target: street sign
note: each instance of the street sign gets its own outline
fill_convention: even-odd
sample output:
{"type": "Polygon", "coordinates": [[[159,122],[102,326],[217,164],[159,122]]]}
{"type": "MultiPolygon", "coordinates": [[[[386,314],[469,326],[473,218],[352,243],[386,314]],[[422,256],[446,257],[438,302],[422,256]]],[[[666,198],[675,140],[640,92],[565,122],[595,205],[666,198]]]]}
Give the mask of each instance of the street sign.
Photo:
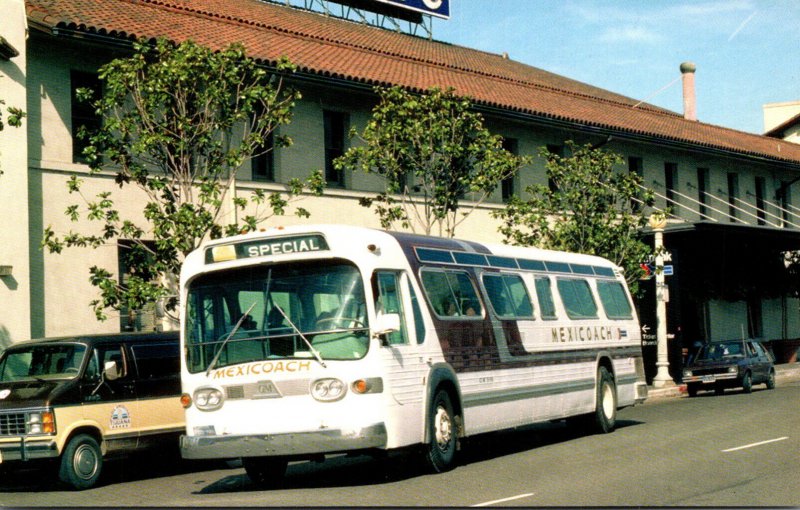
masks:
{"type": "Polygon", "coordinates": [[[670,276],[674,274],[674,270],[673,265],[667,265],[663,266],[663,274],[666,276],[670,276]]]}

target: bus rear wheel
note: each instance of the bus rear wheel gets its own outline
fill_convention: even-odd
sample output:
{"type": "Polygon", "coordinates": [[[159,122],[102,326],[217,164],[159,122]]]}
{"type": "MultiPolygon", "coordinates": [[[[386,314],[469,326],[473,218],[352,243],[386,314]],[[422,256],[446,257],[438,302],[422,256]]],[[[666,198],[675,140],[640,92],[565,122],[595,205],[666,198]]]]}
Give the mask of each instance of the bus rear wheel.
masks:
{"type": "Polygon", "coordinates": [[[444,472],[452,469],[455,465],[455,456],[458,438],[458,433],[452,404],[448,392],[439,389],[432,402],[428,423],[430,440],[425,449],[425,456],[427,463],[434,472],[444,472]]]}
{"type": "Polygon", "coordinates": [[[617,405],[617,399],[616,386],[613,377],[605,367],[599,367],[596,400],[596,408],[593,416],[594,426],[595,430],[602,433],[608,433],[613,431],[616,425],[617,405]]]}
{"type": "Polygon", "coordinates": [[[288,462],[285,458],[279,457],[244,457],[242,461],[245,472],[254,484],[264,488],[270,488],[279,487],[283,482],[288,462]]]}

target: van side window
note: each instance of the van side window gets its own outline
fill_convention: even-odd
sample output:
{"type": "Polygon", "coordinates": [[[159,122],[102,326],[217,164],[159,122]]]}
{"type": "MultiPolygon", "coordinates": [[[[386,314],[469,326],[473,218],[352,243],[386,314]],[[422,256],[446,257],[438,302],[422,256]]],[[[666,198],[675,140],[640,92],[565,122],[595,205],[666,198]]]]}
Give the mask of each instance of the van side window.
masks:
{"type": "Polygon", "coordinates": [[[490,302],[496,314],[502,318],[533,318],[533,307],[529,295],[522,279],[519,275],[505,274],[483,274],[483,281],[490,302]]]}
{"type": "Polygon", "coordinates": [[[599,280],[597,283],[597,288],[599,296],[607,317],[610,319],[632,319],[632,307],[628,299],[623,286],[620,282],[599,280]]]}
{"type": "Polygon", "coordinates": [[[120,379],[126,377],[128,374],[127,366],[124,354],[120,345],[102,345],[97,348],[97,355],[100,362],[99,370],[103,372],[106,362],[113,361],[117,364],[117,370],[120,375],[120,379]]]}
{"type": "Polygon", "coordinates": [[[467,316],[474,316],[479,317],[483,315],[483,310],[472,281],[466,272],[437,270],[426,269],[422,271],[421,277],[423,286],[432,307],[437,315],[442,318],[447,318],[467,316]]]}
{"type": "Polygon", "coordinates": [[[169,344],[140,344],[132,347],[133,354],[136,364],[139,377],[148,379],[161,378],[180,373],[179,354],[178,343],[171,343],[169,344]]]}
{"type": "Polygon", "coordinates": [[[572,319],[594,319],[598,318],[597,311],[597,305],[594,300],[588,281],[581,279],[565,279],[559,278],[557,281],[557,288],[569,318],[572,319]]]}
{"type": "Polygon", "coordinates": [[[538,298],[542,319],[549,320],[557,319],[556,311],[551,288],[551,280],[547,277],[535,277],[535,283],[536,291],[538,298]]]}

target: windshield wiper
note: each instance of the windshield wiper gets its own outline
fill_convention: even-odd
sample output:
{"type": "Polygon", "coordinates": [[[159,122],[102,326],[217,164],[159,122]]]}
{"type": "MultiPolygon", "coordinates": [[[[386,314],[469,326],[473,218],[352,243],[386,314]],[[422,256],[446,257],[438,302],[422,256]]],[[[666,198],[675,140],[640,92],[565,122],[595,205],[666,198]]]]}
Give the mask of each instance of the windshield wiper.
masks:
{"type": "Polygon", "coordinates": [[[290,326],[296,333],[304,341],[315,358],[322,366],[323,368],[327,368],[327,367],[320,355],[318,351],[314,348],[309,340],[305,336],[297,327],[279,305],[274,305],[281,314],[290,326]]]}
{"type": "Polygon", "coordinates": [[[234,327],[222,343],[219,348],[216,352],[207,369],[206,373],[206,377],[207,377],[216,364],[221,354],[227,343],[230,339],[238,330],[245,319],[256,305],[256,302],[253,302],[246,312],[241,316],[237,322],[234,327]]]}

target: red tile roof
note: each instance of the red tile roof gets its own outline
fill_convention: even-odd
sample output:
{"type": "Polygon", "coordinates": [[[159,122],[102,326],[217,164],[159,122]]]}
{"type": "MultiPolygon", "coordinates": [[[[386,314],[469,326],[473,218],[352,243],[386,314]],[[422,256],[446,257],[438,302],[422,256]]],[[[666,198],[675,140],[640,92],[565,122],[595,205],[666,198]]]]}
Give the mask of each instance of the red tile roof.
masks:
{"type": "Polygon", "coordinates": [[[478,104],[526,114],[620,132],[800,164],[800,145],[699,122],[685,120],[681,115],[647,104],[637,105],[635,100],[493,54],[364,25],[319,14],[255,0],[26,0],[28,18],[32,27],[45,30],[66,29],[124,39],[166,37],[176,41],[190,39],[216,49],[224,48],[233,42],[243,42],[250,56],[272,64],[284,54],[304,72],[375,85],[398,85],[422,91],[433,86],[452,87],[478,104]]]}

